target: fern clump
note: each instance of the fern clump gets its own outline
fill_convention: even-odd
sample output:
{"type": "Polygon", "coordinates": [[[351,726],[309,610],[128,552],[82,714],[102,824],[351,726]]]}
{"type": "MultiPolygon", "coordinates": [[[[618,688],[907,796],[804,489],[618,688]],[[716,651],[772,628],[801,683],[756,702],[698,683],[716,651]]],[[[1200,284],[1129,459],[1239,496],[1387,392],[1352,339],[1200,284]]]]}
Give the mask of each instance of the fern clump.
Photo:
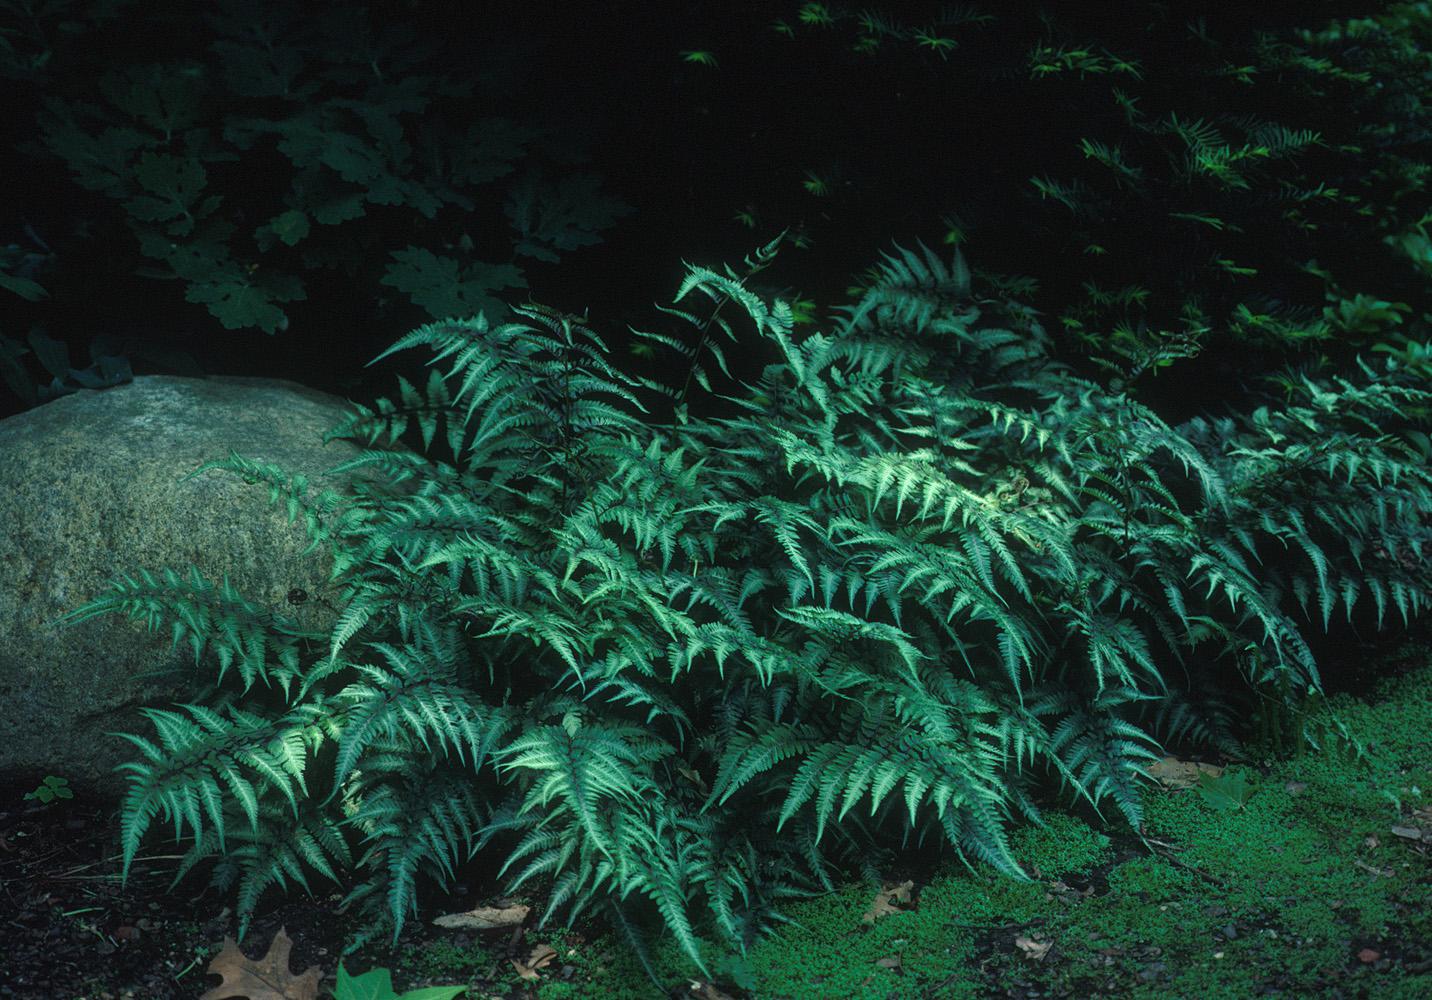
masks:
{"type": "Polygon", "coordinates": [[[1171,427],[1146,406],[1078,377],[1048,355],[1049,339],[1027,308],[971,296],[967,269],[922,250],[888,255],[873,284],[830,331],[795,336],[790,305],[753,295],[737,272],[691,267],[669,314],[698,328],[695,347],[666,333],[637,335],[680,356],[675,387],[617,372],[585,319],[537,306],[514,307],[514,321],[442,320],[405,335],[387,353],[424,346],[434,352],[425,389],[400,379],[400,399],[360,408],[332,434],[368,449],[330,474],[366,469],[392,485],[310,498],[300,480],[237,456],[207,465],[265,484],[333,555],[342,611],[330,636],[310,636],[197,579],[127,579],[68,618],[119,610],[218,650],[229,681],[208,703],[148,712],[155,729],[126,770],[122,841],[126,868],[159,815],[194,841],[180,871],[213,857],[221,884],[237,883],[243,924],[268,885],[351,879],[350,902],[397,935],[427,878],[444,887],[476,852],[500,844],[512,889],[539,882],[548,892],[542,921],[600,906],[631,931],[643,897],[697,962],[704,921],[739,948],[773,925],[781,898],[825,889],[842,863],[876,864],[892,846],[930,842],[1024,878],[1005,834],[1014,820],[1039,820],[1036,796],[1049,781],[1138,825],[1140,776],[1162,740],[1227,738],[1208,663],[1225,662],[1257,689],[1294,697],[1321,684],[1302,631],[1368,595],[1406,618],[1424,609],[1431,475],[1415,430],[1430,394],[1395,373],[1287,380],[1288,406],[1171,427]],[[684,403],[740,317],[779,354],[756,383],[724,399],[733,415],[692,418],[684,403]],[[677,404],[675,422],[648,427],[640,417],[653,395],[677,404]]]}

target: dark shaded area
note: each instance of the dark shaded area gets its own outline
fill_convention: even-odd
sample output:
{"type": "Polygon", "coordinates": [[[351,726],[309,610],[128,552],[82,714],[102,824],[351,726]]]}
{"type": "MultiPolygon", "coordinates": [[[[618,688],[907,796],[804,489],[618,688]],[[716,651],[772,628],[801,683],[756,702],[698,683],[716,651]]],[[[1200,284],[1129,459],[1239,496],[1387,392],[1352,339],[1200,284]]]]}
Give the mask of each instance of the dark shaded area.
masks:
{"type": "MultiPolygon", "coordinates": [[[[1108,127],[1087,117],[1109,80],[1092,75],[1031,82],[1025,60],[1031,39],[1089,38],[1164,66],[1190,51],[1188,13],[1164,4],[1112,4],[1044,22],[1036,11],[998,11],[996,24],[959,27],[959,48],[944,61],[891,41],[876,55],[852,51],[847,26],[783,38],[769,27],[778,14],[793,22],[797,6],[610,3],[590,10],[553,2],[456,5],[422,2],[370,4],[374,29],[400,25],[437,49],[431,65],[478,84],[487,112],[541,125],[587,157],[582,165],[636,210],[594,245],[553,264],[529,262],[530,296],[556,308],[589,315],[620,357],[627,324],[660,326],[651,302],[667,303],[682,276],[682,261],[731,266],[785,227],[811,238],[808,249],[787,248],[756,288],[813,298],[822,311],[846,300],[845,288],[893,242],[940,244],[943,216],[956,212],[969,236],[965,253],[975,267],[1000,274],[1041,274],[1037,303],[1047,311],[1077,298],[1084,281],[1119,281],[1065,243],[1067,227],[1031,192],[1028,177],[1086,169],[1078,140],[1108,127]],[[801,187],[808,170],[830,181],[829,193],[817,198],[801,187]],[[710,51],[717,68],[682,61],[689,51],[710,51]],[[755,210],[755,229],[732,221],[744,209],[755,210]]],[[[16,152],[16,144],[34,138],[34,111],[51,93],[20,80],[0,121],[3,172],[12,179],[0,215],[0,242],[31,243],[36,236],[56,251],[66,290],[35,306],[7,297],[3,332],[16,337],[37,321],[81,359],[90,337],[107,334],[126,341],[137,373],[187,370],[180,351],[207,373],[282,376],[361,399],[391,390],[391,379],[363,366],[398,336],[427,317],[417,306],[378,307],[389,290],[355,286],[338,271],[311,275],[307,300],[293,304],[291,328],[271,335],[255,329],[223,330],[200,308],[183,301],[179,284],[128,276],[106,258],[134,252],[116,206],[74,184],[60,165],[16,152]]],[[[111,29],[56,57],[94,65],[184,58],[193,44],[192,18],[151,5],[142,13],[121,7],[111,29]],[[142,18],[143,36],[124,30],[142,18]]],[[[1214,351],[1183,365],[1184,378],[1150,383],[1145,394],[1173,418],[1202,409],[1211,388],[1268,365],[1270,358],[1214,351]]],[[[1212,38],[1237,39],[1364,11],[1346,2],[1225,7],[1197,13],[1212,38]]],[[[1135,213],[1123,225],[1116,203],[1111,221],[1127,248],[1176,248],[1181,234],[1135,213]]],[[[1288,303],[1318,296],[1317,284],[1306,273],[1274,275],[1288,303]]],[[[732,351],[738,377],[757,374],[771,356],[758,344],[750,352],[732,351]]],[[[1246,90],[1231,82],[1225,94],[1198,94],[1203,107],[1236,109],[1246,90]]],[[[479,205],[468,231],[496,231],[491,205],[479,205]]],[[[1186,269],[1170,268],[1167,292],[1188,280],[1186,269]]],[[[388,242],[402,246],[402,225],[389,220],[388,242]]],[[[936,6],[914,5],[905,13],[916,23],[936,6]]],[[[15,412],[15,400],[6,393],[0,412],[15,412]]],[[[1306,118],[1307,108],[1288,108],[1291,119],[1306,118]]]]}

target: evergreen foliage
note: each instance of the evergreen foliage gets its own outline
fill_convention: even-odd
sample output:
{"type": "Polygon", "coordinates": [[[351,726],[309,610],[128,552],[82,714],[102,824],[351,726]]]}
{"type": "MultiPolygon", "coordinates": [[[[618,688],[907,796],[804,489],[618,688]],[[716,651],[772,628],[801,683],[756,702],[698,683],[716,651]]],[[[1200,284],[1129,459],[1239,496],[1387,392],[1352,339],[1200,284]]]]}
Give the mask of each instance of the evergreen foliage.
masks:
{"type": "Polygon", "coordinates": [[[120,612],[217,654],[221,684],[206,702],[146,711],[155,733],[129,736],[141,756],[125,765],[122,842],[125,871],[157,818],[193,841],[179,874],[210,858],[219,885],[237,885],[241,933],[266,889],[319,876],[348,886],[372,933],[404,926],[428,881],[445,888],[476,851],[504,848],[510,886],[545,888],[544,921],[603,907],[639,946],[642,909],[653,910],[699,964],[698,934],[710,930],[740,948],[773,926],[779,899],[829,888],[840,865],[877,866],[892,846],[931,843],[1024,878],[1006,835],[1013,821],[1036,821],[1049,784],[1138,826],[1141,770],[1165,741],[1226,739],[1228,704],[1213,689],[1215,664],[1226,664],[1258,692],[1290,702],[1321,684],[1302,632],[1365,600],[1405,622],[1428,604],[1428,391],[1406,370],[1284,376],[1287,405],[1170,426],[1140,402],[1081,378],[1049,355],[1050,337],[1020,303],[972,295],[969,269],[923,248],[887,253],[872,284],[829,330],[796,336],[789,304],[756,296],[744,282],[776,252],[771,243],[740,271],[690,267],[668,314],[694,327],[690,338],[637,334],[678,361],[668,383],[622,374],[585,318],[538,306],[514,306],[509,322],[450,318],[415,329],[384,354],[421,347],[433,352],[424,389],[402,378],[398,398],[360,407],[330,434],[366,449],[330,473],[381,472],[387,485],[312,496],[302,477],[237,456],[204,465],[266,487],[333,557],[342,610],[330,636],[312,636],[193,575],[123,577],[64,621],[120,612]],[[733,398],[735,417],[694,419],[682,407],[721,344],[747,325],[781,357],[733,398]],[[658,399],[676,404],[675,422],[647,427],[639,414],[658,399]]]}

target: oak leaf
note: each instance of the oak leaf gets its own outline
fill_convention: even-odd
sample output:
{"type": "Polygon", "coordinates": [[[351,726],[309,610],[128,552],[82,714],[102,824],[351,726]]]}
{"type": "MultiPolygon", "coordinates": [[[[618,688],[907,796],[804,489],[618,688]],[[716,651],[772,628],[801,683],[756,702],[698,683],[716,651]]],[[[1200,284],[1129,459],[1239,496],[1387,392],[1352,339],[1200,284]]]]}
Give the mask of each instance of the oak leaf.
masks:
{"type": "Polygon", "coordinates": [[[282,926],[276,933],[267,954],[260,960],[249,959],[242,952],[233,938],[226,936],[223,948],[208,967],[208,974],[221,976],[224,982],[201,995],[200,1000],[232,1000],[243,997],[253,1000],[317,1000],[321,969],[315,965],[296,977],[290,970],[289,959],[292,943],[282,926]]]}
{"type": "Polygon", "coordinates": [[[525,963],[516,959],[510,959],[510,961],[521,978],[533,981],[541,980],[535,971],[546,966],[557,956],[557,952],[549,946],[544,944],[540,944],[534,947],[525,963]]]}
{"type": "Polygon", "coordinates": [[[863,917],[863,923],[872,924],[880,918],[892,913],[905,912],[895,903],[909,904],[914,884],[912,880],[908,880],[896,886],[884,889],[877,893],[870,909],[863,917]]]}
{"type": "Polygon", "coordinates": [[[1184,760],[1171,756],[1160,759],[1146,768],[1147,773],[1164,787],[1170,789],[1181,789],[1193,787],[1199,783],[1200,775],[1206,775],[1211,778],[1217,778],[1222,775],[1224,768],[1204,763],[1184,760]]]}
{"type": "Polygon", "coordinates": [[[1052,947],[1052,942],[1036,940],[1028,936],[1020,935],[1015,938],[1015,945],[1024,955],[1027,959],[1037,962],[1044,959],[1052,947]]]}

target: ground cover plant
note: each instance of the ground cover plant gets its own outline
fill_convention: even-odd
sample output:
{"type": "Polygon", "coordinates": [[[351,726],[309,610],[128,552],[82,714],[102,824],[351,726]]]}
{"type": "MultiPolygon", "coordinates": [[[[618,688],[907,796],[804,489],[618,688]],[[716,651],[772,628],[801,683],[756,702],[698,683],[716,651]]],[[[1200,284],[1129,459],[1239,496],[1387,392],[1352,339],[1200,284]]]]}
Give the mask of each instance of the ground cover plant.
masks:
{"type": "MultiPolygon", "coordinates": [[[[1067,814],[1053,816],[1044,828],[1026,827],[1012,837],[1012,850],[1036,877],[1029,883],[959,867],[912,873],[911,881],[846,886],[821,900],[792,904],[786,911],[798,924],[755,946],[742,965],[744,984],[759,998],[850,997],[1239,997],[1263,995],[1417,997],[1432,987],[1432,952],[1427,945],[1428,859],[1432,844],[1426,729],[1432,722],[1432,675],[1425,643],[1409,651],[1410,674],[1384,679],[1366,702],[1339,695],[1335,707],[1359,742],[1372,749],[1361,757],[1330,750],[1277,759],[1250,745],[1247,764],[1229,770],[1246,777],[1253,791],[1242,805],[1231,807],[1169,771],[1143,791],[1147,840],[1101,830],[1067,814]]],[[[628,979],[635,965],[623,965],[591,983],[593,996],[640,998],[628,979]]],[[[672,979],[686,968],[673,948],[666,950],[672,979]]]]}
{"type": "MultiPolygon", "coordinates": [[[[584,920],[576,932],[440,927],[447,909],[488,913],[502,905],[540,908],[540,896],[503,902],[487,884],[473,884],[405,929],[397,946],[376,940],[342,961],[348,970],[386,971],[397,995],[446,983],[462,998],[652,1000],[661,997],[960,996],[1182,997],[1266,995],[1416,997],[1426,993],[1432,961],[1427,945],[1429,818],[1426,732],[1432,723],[1432,651],[1423,628],[1421,642],[1371,644],[1359,650],[1369,675],[1382,676],[1365,698],[1336,695],[1333,706],[1366,752],[1359,758],[1329,749],[1290,757],[1250,743],[1231,772],[1243,775],[1252,791],[1241,808],[1219,807],[1170,767],[1142,791],[1150,839],[1098,823],[1094,816],[1050,815],[1047,827],[1015,830],[1010,847],[1035,880],[1018,883],[999,873],[908,859],[873,882],[843,883],[828,896],[781,907],[791,921],[742,957],[711,947],[716,985],[703,978],[673,941],[658,943],[652,958],[668,991],[655,988],[620,938],[584,920]]],[[[205,975],[233,924],[222,895],[204,892],[194,899],[168,892],[164,860],[143,860],[121,888],[110,813],[79,799],[24,804],[19,786],[0,799],[0,891],[16,905],[6,933],[8,987],[15,996],[194,998],[219,979],[205,975]]],[[[262,958],[286,927],[291,978],[316,965],[322,973],[319,995],[339,994],[335,960],[352,919],[330,894],[263,907],[243,949],[249,958],[262,958]]]]}
{"type": "MultiPolygon", "coordinates": [[[[679,360],[673,385],[630,377],[612,367],[585,319],[538,306],[515,306],[516,321],[447,320],[417,329],[389,349],[434,348],[431,372],[332,431],[369,448],[339,470],[378,470],[390,485],[311,495],[301,475],[233,455],[197,469],[237,474],[269,490],[332,556],[340,617],[331,635],[311,635],[195,573],[129,573],[65,620],[122,612],[189,642],[213,682],[190,704],[148,711],[155,732],[137,736],[120,813],[125,871],[157,817],[191,840],[178,873],[209,863],[217,885],[234,889],[241,936],[266,889],[321,878],[342,884],[365,925],[349,948],[384,930],[396,939],[429,884],[443,889],[473,854],[499,850],[511,891],[541,885],[546,900],[537,925],[600,907],[642,957],[651,914],[704,973],[703,933],[741,952],[779,924],[782,900],[830,891],[842,869],[876,873],[906,847],[937,846],[1025,881],[1008,836],[1054,790],[1137,827],[1147,823],[1138,786],[1163,743],[1230,744],[1226,718],[1243,688],[1291,727],[1293,745],[1355,745],[1337,716],[1309,710],[1323,683],[1302,632],[1367,604],[1378,627],[1423,610],[1430,479],[1422,427],[1429,394],[1407,370],[1363,364],[1347,377],[1282,379],[1287,404],[1171,427],[1141,403],[1077,377],[1049,356],[1038,319],[1015,301],[971,297],[968,269],[922,248],[887,254],[878,279],[830,331],[795,336],[789,306],[750,293],[740,273],[692,266],[668,314],[691,325],[693,336],[643,335],[679,360]],[[684,403],[707,385],[739,318],[783,358],[732,400],[738,417],[693,418],[684,403]],[[674,424],[648,427],[639,420],[642,393],[676,399],[674,424]]],[[[746,274],[770,262],[774,242],[747,262],[746,274]]]]}

